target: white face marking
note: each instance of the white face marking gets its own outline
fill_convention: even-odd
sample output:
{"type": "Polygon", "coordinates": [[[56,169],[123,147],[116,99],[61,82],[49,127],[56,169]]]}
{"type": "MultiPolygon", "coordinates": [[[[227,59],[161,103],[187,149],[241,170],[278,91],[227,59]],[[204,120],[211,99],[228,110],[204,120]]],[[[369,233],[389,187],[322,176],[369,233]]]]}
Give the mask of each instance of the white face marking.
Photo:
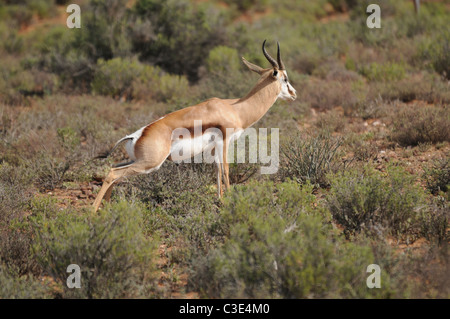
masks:
{"type": "Polygon", "coordinates": [[[281,90],[278,96],[278,98],[280,98],[284,100],[290,100],[292,101],[296,99],[296,91],[291,85],[288,80],[287,73],[285,70],[279,71],[279,74],[277,75],[278,79],[281,85],[281,90]]]}

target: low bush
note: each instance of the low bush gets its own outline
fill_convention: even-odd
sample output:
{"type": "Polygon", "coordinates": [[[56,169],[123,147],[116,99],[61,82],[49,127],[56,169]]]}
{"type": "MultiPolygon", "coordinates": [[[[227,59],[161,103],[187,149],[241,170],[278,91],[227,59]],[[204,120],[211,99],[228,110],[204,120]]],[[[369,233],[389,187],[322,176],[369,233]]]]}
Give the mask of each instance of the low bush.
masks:
{"type": "Polygon", "coordinates": [[[399,100],[403,102],[411,102],[415,100],[420,100],[439,105],[447,105],[450,101],[450,95],[446,83],[436,76],[426,73],[424,74],[412,74],[411,76],[398,81],[390,82],[374,82],[371,84],[367,93],[367,100],[370,101],[374,100],[380,97],[386,101],[392,101],[399,100]]]}
{"type": "Polygon", "coordinates": [[[133,15],[130,37],[134,52],[139,53],[141,59],[154,64],[173,74],[186,74],[191,81],[198,80],[199,67],[205,65],[205,61],[211,49],[225,42],[226,19],[220,13],[206,6],[191,5],[186,1],[138,0],[132,9],[133,15]]]}
{"type": "Polygon", "coordinates": [[[405,70],[404,65],[392,62],[390,63],[386,63],[380,64],[376,63],[372,63],[366,66],[362,66],[359,71],[360,74],[364,76],[370,81],[382,81],[386,82],[395,81],[401,80],[405,75],[405,70]]]}
{"type": "Polygon", "coordinates": [[[423,212],[421,218],[421,223],[422,233],[423,237],[433,243],[437,243],[439,245],[448,245],[450,237],[449,232],[450,211],[448,201],[442,198],[433,200],[427,207],[423,212]]]}
{"type": "Polygon", "coordinates": [[[28,227],[24,227],[24,224],[29,206],[34,194],[33,188],[31,184],[32,179],[27,171],[21,167],[15,167],[3,162],[0,166],[0,264],[4,265],[5,269],[12,270],[18,277],[31,274],[38,275],[40,272],[40,268],[30,251],[31,246],[33,239],[31,231],[28,227]]]}
{"type": "Polygon", "coordinates": [[[301,87],[298,91],[298,98],[300,99],[310,107],[320,110],[329,110],[339,106],[346,108],[351,108],[357,104],[359,100],[352,87],[352,82],[331,81],[323,80],[309,80],[303,83],[300,83],[296,86],[301,87]]]}
{"type": "Polygon", "coordinates": [[[374,291],[370,291],[365,284],[365,272],[367,265],[373,261],[374,257],[370,247],[345,241],[331,226],[327,213],[315,207],[311,184],[301,186],[294,182],[287,182],[274,185],[268,182],[251,184],[236,187],[226,196],[222,214],[228,229],[228,235],[225,243],[194,262],[193,274],[190,278],[190,285],[204,296],[211,298],[357,298],[388,296],[392,293],[390,289],[374,291]]]}
{"type": "Polygon", "coordinates": [[[441,75],[448,80],[450,79],[450,37],[450,32],[447,30],[442,32],[438,32],[432,39],[421,44],[418,55],[420,60],[431,67],[435,71],[441,75]]]}
{"type": "Polygon", "coordinates": [[[51,296],[48,292],[50,291],[49,286],[41,282],[37,279],[33,277],[20,276],[15,273],[10,271],[0,264],[0,299],[45,299],[51,296]]]}
{"type": "MultiPolygon", "coordinates": [[[[177,164],[170,162],[165,162],[160,169],[148,175],[142,175],[132,179],[128,183],[118,187],[113,193],[114,196],[123,196],[129,200],[133,198],[145,204],[152,213],[146,217],[150,233],[159,232],[162,237],[170,237],[172,241],[183,240],[184,233],[183,229],[190,228],[189,224],[193,219],[197,219],[208,214],[217,214],[218,205],[214,164],[205,164],[187,163],[177,164]]],[[[192,244],[188,242],[179,247],[192,244]]]]}
{"type": "Polygon", "coordinates": [[[117,57],[119,58],[114,58],[107,61],[100,59],[97,63],[97,68],[91,85],[94,93],[112,96],[113,97],[120,98],[124,96],[130,99],[132,98],[132,85],[134,80],[141,77],[144,73],[146,78],[155,78],[157,75],[157,70],[150,66],[142,64],[136,59],[124,59],[117,57]]]}
{"type": "Polygon", "coordinates": [[[445,193],[449,190],[450,186],[450,162],[449,158],[444,158],[435,160],[430,168],[425,168],[424,172],[422,176],[426,182],[427,188],[432,194],[436,195],[440,193],[441,191],[445,193]]]}
{"type": "Polygon", "coordinates": [[[188,82],[186,78],[182,76],[167,74],[163,74],[160,69],[152,66],[141,63],[136,59],[119,58],[115,58],[107,61],[100,59],[97,64],[97,68],[91,85],[94,93],[97,93],[117,98],[124,98],[129,100],[135,98],[144,100],[153,99],[164,102],[172,102],[182,97],[186,94],[188,87],[188,82]]]}
{"type": "Polygon", "coordinates": [[[405,146],[415,146],[421,143],[436,143],[450,140],[450,118],[448,110],[446,107],[422,106],[415,104],[401,108],[392,115],[392,121],[393,127],[389,137],[393,141],[405,146]]]}
{"type": "Polygon", "coordinates": [[[331,110],[331,111],[323,113],[319,113],[314,123],[315,126],[319,129],[323,131],[327,131],[331,133],[335,132],[339,132],[343,130],[344,129],[346,124],[346,120],[343,114],[342,114],[336,110],[331,110]]]}
{"type": "Polygon", "coordinates": [[[338,161],[340,153],[339,149],[343,142],[340,138],[333,138],[328,132],[310,136],[300,133],[296,133],[283,142],[282,141],[280,152],[281,150],[279,175],[283,179],[289,178],[301,183],[309,182],[320,187],[324,187],[328,185],[327,173],[336,171],[341,164],[338,161]]]}
{"type": "Polygon", "coordinates": [[[84,218],[66,210],[44,214],[37,209],[33,212],[34,216],[32,221],[36,236],[33,250],[36,257],[46,273],[53,277],[56,282],[60,284],[63,297],[72,298],[118,298],[149,297],[154,287],[154,265],[155,239],[151,240],[144,235],[142,227],[142,212],[139,207],[121,202],[108,207],[97,215],[84,214],[84,218]],[[68,275],[66,268],[73,263],[81,267],[81,289],[67,289],[66,282],[68,275]]]}
{"type": "Polygon", "coordinates": [[[419,214],[423,208],[425,195],[422,189],[415,184],[415,178],[397,167],[389,167],[386,177],[371,167],[367,166],[360,170],[355,169],[337,173],[331,179],[331,188],[326,197],[326,203],[336,222],[343,227],[347,237],[362,231],[370,235],[379,236],[387,234],[410,243],[420,236],[419,214]]]}

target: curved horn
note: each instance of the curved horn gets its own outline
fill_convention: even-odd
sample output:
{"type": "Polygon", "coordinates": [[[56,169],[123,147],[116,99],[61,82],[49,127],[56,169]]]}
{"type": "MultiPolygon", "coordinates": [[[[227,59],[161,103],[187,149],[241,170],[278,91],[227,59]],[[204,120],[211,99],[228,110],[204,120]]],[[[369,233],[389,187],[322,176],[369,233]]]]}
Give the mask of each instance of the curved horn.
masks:
{"type": "Polygon", "coordinates": [[[266,58],[271,64],[274,68],[279,68],[278,64],[267,52],[265,48],[265,46],[266,40],[264,40],[262,47],[262,48],[264,55],[266,58]]]}
{"type": "Polygon", "coordinates": [[[277,43],[278,50],[277,53],[277,60],[279,67],[280,70],[285,70],[285,66],[281,59],[280,51],[280,47],[278,41],[277,43]]]}

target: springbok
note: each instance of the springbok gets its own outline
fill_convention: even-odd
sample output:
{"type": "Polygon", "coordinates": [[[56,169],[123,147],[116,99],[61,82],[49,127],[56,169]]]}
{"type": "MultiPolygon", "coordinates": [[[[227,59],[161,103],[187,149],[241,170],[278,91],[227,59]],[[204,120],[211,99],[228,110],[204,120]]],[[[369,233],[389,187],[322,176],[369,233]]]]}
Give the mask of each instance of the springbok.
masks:
{"type": "Polygon", "coordinates": [[[191,153],[185,154],[185,158],[190,158],[205,151],[205,149],[214,147],[217,166],[217,190],[220,198],[222,178],[225,184],[225,189],[229,189],[229,166],[227,160],[227,151],[230,143],[238,138],[245,129],[253,125],[265,114],[278,98],[286,100],[296,100],[296,91],[289,82],[286,70],[280,55],[280,48],[278,42],[277,61],[266,52],[264,40],[262,47],[263,54],[273,67],[265,69],[249,62],[242,56],[242,61],[250,70],[259,74],[260,78],[256,84],[245,97],[238,99],[226,99],[212,98],[199,104],[175,111],[120,139],[115,145],[103,158],[108,156],[121,142],[126,142],[125,147],[131,161],[113,166],[105,179],[101,189],[92,205],[97,212],[103,198],[109,201],[113,184],[123,177],[153,172],[158,169],[166,159],[173,160],[173,154],[178,153],[181,148],[187,146],[191,153]],[[189,129],[191,138],[179,138],[179,134],[174,134],[178,128],[189,129]],[[213,137],[207,128],[214,128],[221,133],[221,138],[213,137]],[[200,130],[200,136],[192,134],[196,130],[200,130]],[[201,120],[201,128],[195,127],[201,120]]]}

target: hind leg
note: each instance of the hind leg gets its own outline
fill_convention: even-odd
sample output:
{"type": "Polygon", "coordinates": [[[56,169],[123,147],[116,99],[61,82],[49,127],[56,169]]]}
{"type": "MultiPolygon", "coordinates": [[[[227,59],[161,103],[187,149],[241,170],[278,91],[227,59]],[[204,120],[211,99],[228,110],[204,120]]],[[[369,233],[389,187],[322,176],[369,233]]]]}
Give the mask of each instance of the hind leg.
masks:
{"type": "MultiPolygon", "coordinates": [[[[105,201],[110,202],[113,185],[113,183],[107,190],[103,198],[105,201]]],[[[134,161],[128,161],[130,162],[125,162],[113,165],[112,168],[119,168],[124,166],[128,166],[134,163],[134,161]]]]}
{"type": "Polygon", "coordinates": [[[111,196],[113,185],[111,185],[107,190],[103,198],[105,201],[110,202],[111,198],[111,196]]]}
{"type": "Polygon", "coordinates": [[[122,178],[136,175],[146,173],[145,165],[139,165],[138,163],[134,163],[128,166],[112,168],[105,179],[101,189],[96,198],[93,205],[94,207],[94,211],[97,211],[100,205],[103,198],[105,197],[106,200],[109,200],[111,195],[113,184],[117,181],[122,178]]]}

